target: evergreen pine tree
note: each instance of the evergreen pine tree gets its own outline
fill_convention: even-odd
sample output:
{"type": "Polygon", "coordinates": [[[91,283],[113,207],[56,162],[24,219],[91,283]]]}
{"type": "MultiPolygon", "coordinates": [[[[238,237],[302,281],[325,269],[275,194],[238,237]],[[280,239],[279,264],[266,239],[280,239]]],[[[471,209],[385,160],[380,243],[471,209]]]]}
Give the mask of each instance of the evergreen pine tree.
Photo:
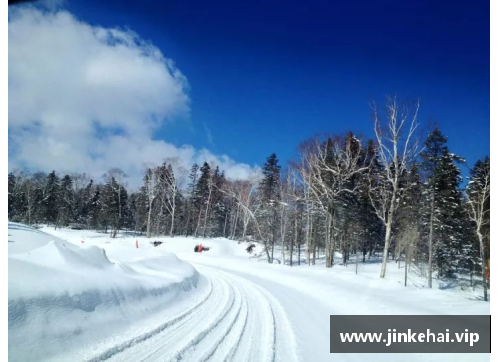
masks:
{"type": "Polygon", "coordinates": [[[57,220],[59,212],[58,208],[59,204],[59,200],[60,182],[58,177],[55,171],[52,171],[47,177],[45,186],[44,191],[43,198],[41,202],[43,210],[44,221],[50,224],[55,224],[57,220]]]}
{"type": "Polygon", "coordinates": [[[89,225],[90,221],[90,212],[94,189],[94,183],[92,179],[91,179],[85,188],[81,191],[81,195],[79,195],[78,202],[76,206],[75,217],[77,222],[85,225],[89,225]]]}
{"type": "Polygon", "coordinates": [[[460,186],[462,180],[460,170],[456,164],[460,159],[449,152],[447,147],[445,146],[435,174],[433,178],[433,182],[435,195],[435,221],[436,241],[435,246],[436,260],[439,276],[452,276],[457,270],[464,256],[463,252],[469,245],[471,241],[464,229],[467,222],[460,186]]]}
{"type": "Polygon", "coordinates": [[[262,169],[263,177],[259,184],[259,197],[260,207],[257,216],[263,226],[262,230],[264,234],[264,245],[269,264],[272,263],[274,258],[274,245],[276,241],[279,226],[278,223],[278,212],[277,208],[280,197],[280,187],[279,185],[281,176],[280,172],[281,166],[277,164],[279,161],[275,153],[272,153],[267,159],[262,169]],[[269,245],[271,249],[269,251],[269,245]]]}
{"type": "Polygon", "coordinates": [[[73,181],[69,175],[65,175],[61,180],[58,202],[58,222],[59,226],[67,226],[72,220],[74,203],[73,196],[73,181]]]}
{"type": "MultiPolygon", "coordinates": [[[[211,189],[212,176],[210,167],[206,161],[200,169],[200,176],[196,184],[193,196],[193,206],[195,225],[195,236],[198,236],[200,230],[205,224],[206,211],[209,206],[211,189]]],[[[205,233],[205,230],[202,231],[205,233]]]]}
{"type": "Polygon", "coordinates": [[[264,176],[259,185],[259,191],[261,202],[271,205],[275,204],[279,199],[279,192],[280,172],[281,166],[277,164],[279,161],[275,153],[272,153],[267,159],[263,167],[262,171],[264,176]]]}
{"type": "Polygon", "coordinates": [[[211,225],[211,236],[223,236],[224,231],[224,227],[226,220],[228,208],[227,201],[222,191],[226,182],[224,172],[220,172],[218,166],[217,166],[213,176],[214,180],[214,187],[212,197],[212,210],[210,223],[211,225]]]}
{"type": "Polygon", "coordinates": [[[123,222],[126,215],[127,193],[125,188],[116,180],[114,176],[110,176],[103,188],[102,195],[101,219],[103,220],[105,227],[112,226],[112,237],[116,237],[116,235],[123,222]]]}
{"type": "Polygon", "coordinates": [[[102,206],[101,197],[101,192],[102,186],[98,184],[95,188],[88,206],[88,224],[93,228],[97,229],[103,224],[101,218],[103,214],[101,211],[102,206]]]}
{"type": "Polygon", "coordinates": [[[442,134],[437,126],[428,136],[425,143],[425,147],[420,156],[421,160],[420,167],[423,172],[425,182],[423,190],[423,195],[425,200],[422,206],[424,211],[422,224],[423,228],[423,234],[428,240],[427,248],[428,258],[428,287],[432,288],[433,261],[434,259],[434,235],[435,211],[436,189],[436,173],[448,139],[442,134]]]}
{"type": "Polygon", "coordinates": [[[8,175],[8,216],[9,220],[17,221],[21,221],[23,210],[25,204],[24,199],[22,192],[22,186],[21,181],[12,171],[8,175]]]}

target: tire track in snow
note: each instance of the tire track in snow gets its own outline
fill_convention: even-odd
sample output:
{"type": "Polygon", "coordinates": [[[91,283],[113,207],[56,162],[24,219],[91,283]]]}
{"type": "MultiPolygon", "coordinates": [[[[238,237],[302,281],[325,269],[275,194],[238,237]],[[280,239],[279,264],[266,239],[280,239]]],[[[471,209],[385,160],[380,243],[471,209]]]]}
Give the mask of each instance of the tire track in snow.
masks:
{"type": "Polygon", "coordinates": [[[192,359],[190,355],[193,353],[197,346],[203,341],[207,341],[212,345],[214,342],[211,337],[209,340],[204,338],[214,334],[214,333],[219,327],[231,312],[236,303],[235,303],[239,296],[241,304],[241,297],[230,284],[224,281],[229,287],[231,291],[229,300],[222,312],[217,315],[209,324],[203,326],[201,332],[189,334],[181,343],[185,344],[171,357],[167,357],[166,360],[175,361],[180,361],[187,358],[190,360],[198,360],[196,359],[192,359]]]}
{"type": "Polygon", "coordinates": [[[87,361],[92,362],[96,362],[103,361],[109,359],[115,355],[144,341],[160,333],[166,329],[178,323],[193,313],[202,305],[209,299],[213,292],[213,283],[209,280],[208,292],[202,297],[202,300],[190,308],[184,311],[175,317],[161,324],[160,326],[127,341],[119,344],[96,356],[87,360],[87,361]]]}
{"type": "Polygon", "coordinates": [[[226,313],[232,306],[234,302],[234,295],[231,291],[228,283],[208,277],[208,279],[213,286],[213,292],[210,297],[203,303],[197,307],[194,313],[184,320],[150,339],[145,341],[140,345],[128,351],[121,356],[117,356],[116,361],[141,361],[174,360],[174,356],[183,350],[186,345],[192,342],[195,337],[194,332],[198,330],[211,320],[219,318],[226,313]]]}
{"type": "Polygon", "coordinates": [[[287,316],[280,304],[268,291],[247,279],[219,269],[197,264],[196,269],[209,281],[210,290],[199,303],[177,316],[164,323],[159,327],[127,342],[114,347],[91,361],[100,361],[105,359],[120,361],[257,361],[297,361],[295,338],[287,316]]]}
{"type": "Polygon", "coordinates": [[[293,361],[298,359],[295,337],[286,313],[278,301],[268,291],[245,278],[219,269],[205,267],[197,267],[206,275],[216,275],[230,284],[240,288],[248,306],[249,311],[244,320],[239,324],[243,324],[243,334],[238,328],[235,332],[233,326],[228,330],[222,342],[218,344],[215,352],[209,360],[218,361],[224,360],[231,361],[278,361],[282,360],[293,361]]]}
{"type": "MultiPolygon", "coordinates": [[[[252,313],[252,324],[249,330],[245,334],[243,340],[243,346],[235,351],[234,356],[229,361],[276,361],[275,353],[276,343],[276,323],[273,311],[273,306],[257,285],[243,278],[231,275],[227,273],[229,277],[233,279],[234,282],[244,286],[247,295],[251,295],[252,305],[251,309],[252,313]]],[[[286,358],[284,360],[291,360],[286,358]]]]}
{"type": "Polygon", "coordinates": [[[204,339],[200,340],[196,344],[191,346],[191,349],[198,349],[203,352],[201,354],[196,351],[188,356],[190,360],[196,360],[202,362],[213,360],[213,357],[216,351],[224,349],[223,342],[228,340],[233,342],[236,340],[228,337],[233,334],[235,324],[237,323],[241,314],[245,299],[240,289],[233,286],[233,290],[238,301],[238,305],[235,310],[228,313],[227,318],[219,320],[217,326],[206,328],[204,339]],[[230,313],[232,316],[228,317],[230,313]]]}

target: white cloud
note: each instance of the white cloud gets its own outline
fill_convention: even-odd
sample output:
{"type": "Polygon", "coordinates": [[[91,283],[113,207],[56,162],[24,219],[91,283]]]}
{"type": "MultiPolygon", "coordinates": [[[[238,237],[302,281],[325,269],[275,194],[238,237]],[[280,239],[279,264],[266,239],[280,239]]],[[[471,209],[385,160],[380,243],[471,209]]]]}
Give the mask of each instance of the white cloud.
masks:
{"type": "Polygon", "coordinates": [[[162,140],[153,140],[154,134],[163,121],[187,119],[189,115],[188,81],[170,59],[165,58],[157,48],[129,30],[92,26],[76,19],[66,11],[43,11],[30,7],[15,10],[9,14],[9,168],[24,167],[48,171],[54,169],[66,172],[84,171],[99,176],[111,167],[121,167],[130,177],[130,184],[136,186],[141,182],[143,163],[159,163],[169,157],[178,157],[187,169],[194,162],[201,163],[206,160],[220,165],[230,178],[246,178],[256,169],[245,164],[238,163],[226,156],[215,156],[207,150],[197,150],[190,146],[177,147],[162,140]]]}

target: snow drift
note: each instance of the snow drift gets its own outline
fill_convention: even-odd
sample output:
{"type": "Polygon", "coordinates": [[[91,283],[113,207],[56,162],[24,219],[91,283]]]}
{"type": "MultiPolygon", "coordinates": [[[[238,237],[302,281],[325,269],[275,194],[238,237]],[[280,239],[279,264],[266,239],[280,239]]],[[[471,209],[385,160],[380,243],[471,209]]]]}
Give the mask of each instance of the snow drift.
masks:
{"type": "Polygon", "coordinates": [[[9,223],[9,254],[8,258],[9,276],[8,318],[9,338],[9,360],[32,360],[63,359],[65,355],[78,356],[85,359],[93,354],[85,350],[85,345],[100,339],[104,348],[108,340],[119,330],[122,337],[134,322],[144,320],[161,311],[173,300],[178,301],[186,292],[198,287],[200,280],[199,274],[192,266],[179,260],[175,255],[171,254],[125,263],[110,260],[103,249],[96,246],[80,247],[48,234],[21,224],[9,223]]]}

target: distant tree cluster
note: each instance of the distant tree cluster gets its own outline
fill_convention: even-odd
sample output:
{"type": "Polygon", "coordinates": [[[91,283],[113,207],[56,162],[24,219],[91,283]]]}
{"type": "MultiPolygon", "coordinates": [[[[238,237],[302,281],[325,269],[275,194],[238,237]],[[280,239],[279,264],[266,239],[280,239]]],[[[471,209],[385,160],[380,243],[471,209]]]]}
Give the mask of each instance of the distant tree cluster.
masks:
{"type": "Polygon", "coordinates": [[[315,264],[320,257],[325,259],[326,268],[333,267],[335,252],[346,266],[354,257],[357,265],[377,256],[382,258],[381,277],[385,277],[388,259],[405,264],[405,286],[410,272],[426,277],[431,288],[433,278],[452,279],[480,273],[483,277],[484,296],[487,300],[489,253],[489,220],[490,166],[488,157],[478,161],[471,170],[466,189],[462,188],[461,165],[466,161],[449,150],[446,137],[437,127],[431,131],[421,146],[416,138],[418,105],[406,106],[389,97],[382,117],[374,106],[374,138],[362,142],[351,131],[343,135],[316,137],[302,143],[299,148],[299,156],[283,170],[275,153],[270,154],[262,168],[262,175],[246,180],[228,180],[218,166],[205,163],[185,171],[174,158],[160,165],[145,168],[143,187],[133,192],[126,185],[126,176],[121,170],[111,169],[99,183],[84,174],[59,175],[54,171],[48,174],[16,171],[8,174],[8,210],[9,220],[33,224],[45,223],[59,227],[71,227],[101,230],[115,237],[121,228],[143,232],[149,237],[160,235],[182,235],[200,237],[225,237],[237,240],[250,240],[262,243],[267,261],[293,265],[295,255],[297,263],[315,264]]]}

